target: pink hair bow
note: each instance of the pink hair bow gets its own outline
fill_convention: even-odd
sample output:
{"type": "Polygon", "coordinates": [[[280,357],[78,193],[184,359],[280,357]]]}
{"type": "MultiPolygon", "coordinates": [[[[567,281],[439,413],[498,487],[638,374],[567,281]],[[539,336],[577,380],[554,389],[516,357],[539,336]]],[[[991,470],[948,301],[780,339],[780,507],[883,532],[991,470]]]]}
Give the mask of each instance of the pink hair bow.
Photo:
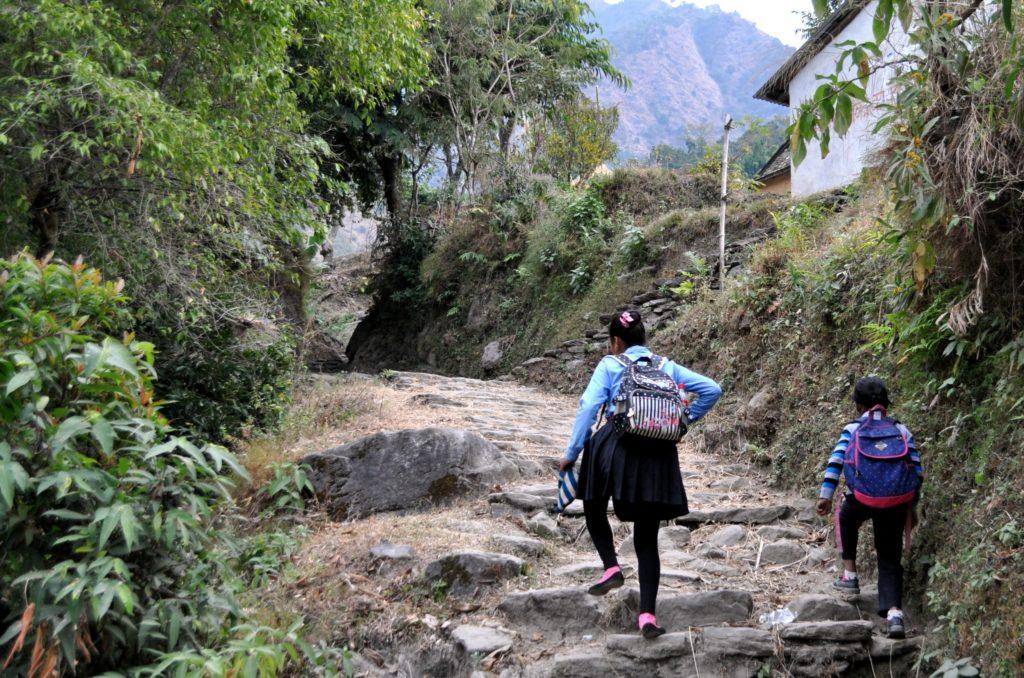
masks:
{"type": "Polygon", "coordinates": [[[634,320],[631,314],[627,311],[628,312],[623,312],[620,316],[620,321],[622,325],[628,327],[630,323],[634,320]]]}

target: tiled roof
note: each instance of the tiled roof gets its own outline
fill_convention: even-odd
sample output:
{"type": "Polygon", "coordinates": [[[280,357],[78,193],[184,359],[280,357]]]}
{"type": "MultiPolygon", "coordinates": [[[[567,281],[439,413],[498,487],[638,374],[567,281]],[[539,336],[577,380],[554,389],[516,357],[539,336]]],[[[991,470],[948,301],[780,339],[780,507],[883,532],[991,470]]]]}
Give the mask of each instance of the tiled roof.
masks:
{"type": "Polygon", "coordinates": [[[791,156],[790,143],[787,139],[754,177],[758,181],[764,181],[791,171],[791,156]]]}

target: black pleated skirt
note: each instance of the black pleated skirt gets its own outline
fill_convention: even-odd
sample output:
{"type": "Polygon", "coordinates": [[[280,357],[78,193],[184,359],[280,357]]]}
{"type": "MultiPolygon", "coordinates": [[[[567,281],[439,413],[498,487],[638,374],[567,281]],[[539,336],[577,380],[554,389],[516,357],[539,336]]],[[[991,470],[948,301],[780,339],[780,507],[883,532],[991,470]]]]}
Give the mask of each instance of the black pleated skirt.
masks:
{"type": "Polygon", "coordinates": [[[641,519],[670,520],[689,513],[688,504],[680,470],[676,443],[620,436],[611,422],[606,422],[592,437],[584,448],[578,482],[577,498],[587,501],[612,499],[616,515],[620,520],[632,522],[641,519]]]}

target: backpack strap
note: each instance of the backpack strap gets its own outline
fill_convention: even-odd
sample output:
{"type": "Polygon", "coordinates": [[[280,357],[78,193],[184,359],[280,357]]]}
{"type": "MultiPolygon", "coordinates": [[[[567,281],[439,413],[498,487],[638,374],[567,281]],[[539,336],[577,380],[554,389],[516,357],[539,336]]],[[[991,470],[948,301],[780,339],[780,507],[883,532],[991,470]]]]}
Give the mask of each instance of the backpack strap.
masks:
{"type": "Polygon", "coordinates": [[[627,355],[623,353],[623,354],[610,355],[611,358],[620,364],[625,368],[628,368],[633,362],[627,355]]]}

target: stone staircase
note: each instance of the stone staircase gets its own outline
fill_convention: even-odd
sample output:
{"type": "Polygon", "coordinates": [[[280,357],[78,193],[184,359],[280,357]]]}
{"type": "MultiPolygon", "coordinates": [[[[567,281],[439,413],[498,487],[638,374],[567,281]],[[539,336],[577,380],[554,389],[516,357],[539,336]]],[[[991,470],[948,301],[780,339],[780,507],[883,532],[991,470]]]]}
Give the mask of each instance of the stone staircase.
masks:
{"type": "Polygon", "coordinates": [[[505,381],[488,382],[398,372],[391,382],[402,398],[428,405],[447,426],[472,428],[505,450],[523,468],[523,479],[445,512],[423,514],[417,521],[447,523],[473,539],[459,547],[436,543],[416,547],[432,554],[422,560],[404,544],[381,544],[370,552],[374,577],[405,571],[411,578],[398,585],[403,591],[413,584],[444,593],[443,615],[436,611],[418,618],[426,629],[418,647],[387,658],[373,648],[355,648],[356,675],[499,676],[503,678],[626,676],[907,676],[924,640],[912,626],[909,640],[893,641],[884,637],[875,594],[866,587],[860,596],[844,597],[831,588],[836,562],[827,522],[814,514],[812,500],[773,492],[759,470],[695,447],[685,438],[680,447],[681,466],[692,512],[662,528],[659,538],[662,572],[657,614],[669,634],[648,642],[636,630],[638,599],[630,525],[610,517],[627,585],[600,599],[589,595],[585,588],[604,571],[586,532],[579,501],[558,517],[551,513],[556,491],[553,467],[562,450],[574,412],[573,399],[505,381]],[[770,623],[784,616],[787,623],[770,623]]]}

